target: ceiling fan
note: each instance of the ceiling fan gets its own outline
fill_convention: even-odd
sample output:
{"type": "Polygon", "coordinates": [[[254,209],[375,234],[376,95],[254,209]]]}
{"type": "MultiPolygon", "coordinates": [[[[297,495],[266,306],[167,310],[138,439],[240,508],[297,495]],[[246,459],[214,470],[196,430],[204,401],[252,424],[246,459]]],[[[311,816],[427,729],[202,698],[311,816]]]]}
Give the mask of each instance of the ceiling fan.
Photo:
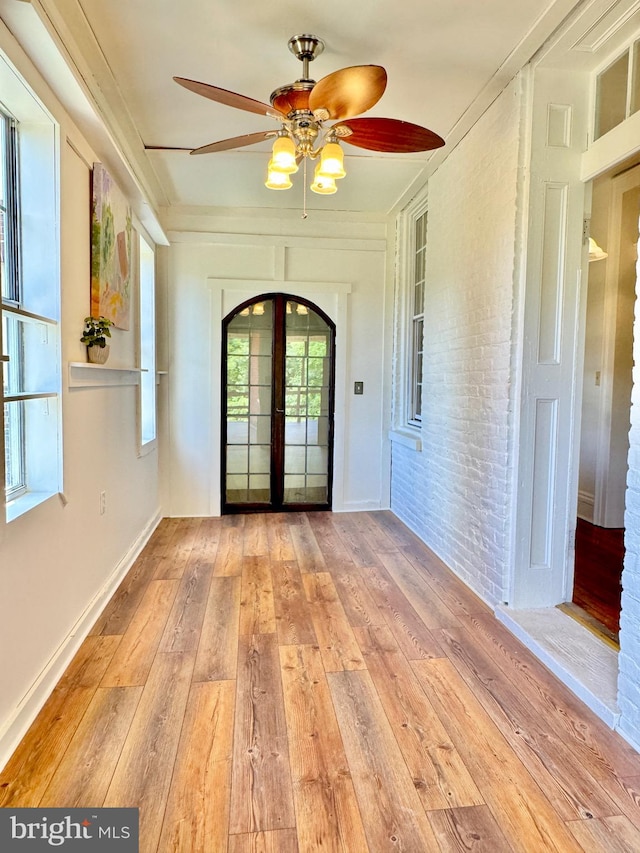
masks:
{"type": "Polygon", "coordinates": [[[302,78],[273,91],[267,104],[216,86],[180,77],[172,78],[184,88],[222,104],[276,119],[281,128],[251,133],[211,143],[189,151],[193,156],[239,148],[273,138],[274,142],[266,186],[271,189],[287,189],[292,186],[290,176],[306,158],[318,161],[311,190],[323,194],[336,192],[335,180],[345,176],[341,141],[371,151],[402,153],[431,150],[443,146],[445,141],[433,131],[405,121],[378,117],[362,118],[353,117],[368,110],[378,102],[386,88],[387,76],[385,69],[377,65],[350,66],[334,72],[316,82],[309,77],[309,63],[324,51],[324,42],[315,35],[303,34],[290,38],[288,48],[303,64],[302,78]],[[336,122],[325,128],[327,121],[336,122]]]}

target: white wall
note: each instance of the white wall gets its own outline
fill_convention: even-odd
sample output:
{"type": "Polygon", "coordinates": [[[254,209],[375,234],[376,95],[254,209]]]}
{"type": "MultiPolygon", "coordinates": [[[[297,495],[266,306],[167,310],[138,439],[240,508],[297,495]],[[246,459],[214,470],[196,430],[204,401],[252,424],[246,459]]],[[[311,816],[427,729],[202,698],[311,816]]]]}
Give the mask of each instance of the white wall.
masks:
{"type": "Polygon", "coordinates": [[[418,452],[397,441],[392,444],[392,509],[472,588],[492,604],[502,601],[509,557],[511,477],[509,447],[511,377],[510,370],[520,106],[520,85],[517,79],[507,88],[430,180],[425,303],[422,450],[418,452]]]}
{"type": "Polygon", "coordinates": [[[330,217],[311,212],[301,226],[299,211],[288,214],[226,217],[219,214],[186,215],[170,211],[166,224],[170,241],[166,286],[169,366],[168,389],[169,463],[166,488],[171,516],[212,515],[220,513],[220,331],[222,318],[242,301],[267,292],[298,293],[321,307],[336,324],[336,403],[334,451],[333,509],[337,511],[388,508],[389,448],[385,436],[389,390],[384,384],[386,226],[384,218],[330,217]],[[364,396],[353,396],[353,382],[364,381],[364,396]]]}
{"type": "Polygon", "coordinates": [[[621,714],[619,729],[640,750],[640,299],[635,307],[633,391],[632,396],[628,484],[626,496],[625,531],[625,560],[624,565],[620,640],[621,648],[619,657],[618,702],[621,714]]]}
{"type": "MultiPolygon", "coordinates": [[[[625,556],[622,580],[622,598],[618,690],[618,702],[621,714],[619,729],[640,751],[640,301],[637,297],[640,283],[640,264],[636,261],[635,304],[632,310],[633,293],[627,293],[626,308],[627,316],[633,309],[633,358],[628,463],[626,484],[624,524],[625,528],[625,556]]],[[[621,281],[630,277],[629,267],[636,252],[633,247],[637,237],[638,195],[637,168],[626,173],[629,181],[622,184],[626,189],[621,220],[620,273],[621,281]]],[[[626,400],[617,400],[613,397],[613,407],[618,409],[622,420],[627,414],[626,400]]]]}
{"type": "MultiPolygon", "coordinates": [[[[96,158],[77,129],[73,126],[6,30],[0,29],[0,46],[61,124],[61,264],[62,298],[61,330],[64,490],[67,506],[56,496],[0,529],[0,767],[38,707],[55,684],[69,658],[107,599],[116,572],[123,571],[159,516],[157,453],[141,458],[137,457],[136,387],[68,388],[68,361],[86,361],[86,350],[79,340],[89,308],[89,266],[90,165],[96,158]],[[108,501],[105,515],[99,515],[99,495],[104,489],[108,501]]],[[[135,366],[135,333],[114,330],[110,365],[131,367],[135,366]]]]}

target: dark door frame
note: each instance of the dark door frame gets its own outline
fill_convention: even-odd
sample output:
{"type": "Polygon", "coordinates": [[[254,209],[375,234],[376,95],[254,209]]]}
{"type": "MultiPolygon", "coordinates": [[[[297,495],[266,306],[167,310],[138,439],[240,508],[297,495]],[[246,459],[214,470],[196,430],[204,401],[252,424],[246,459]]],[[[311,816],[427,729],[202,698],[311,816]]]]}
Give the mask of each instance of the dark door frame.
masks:
{"type": "Polygon", "coordinates": [[[281,512],[330,510],[332,505],[335,398],[335,347],[336,327],[334,322],[322,309],[306,298],[289,293],[271,292],[255,296],[241,303],[222,319],[221,364],[221,514],[252,512],[281,512]],[[272,380],[271,411],[271,502],[267,504],[254,502],[240,503],[229,503],[226,498],[227,452],[227,332],[229,324],[241,311],[259,302],[273,301],[272,380]],[[289,300],[304,305],[320,317],[330,329],[330,359],[328,440],[327,501],[320,503],[284,503],[284,459],[286,368],[286,305],[289,300]]]}

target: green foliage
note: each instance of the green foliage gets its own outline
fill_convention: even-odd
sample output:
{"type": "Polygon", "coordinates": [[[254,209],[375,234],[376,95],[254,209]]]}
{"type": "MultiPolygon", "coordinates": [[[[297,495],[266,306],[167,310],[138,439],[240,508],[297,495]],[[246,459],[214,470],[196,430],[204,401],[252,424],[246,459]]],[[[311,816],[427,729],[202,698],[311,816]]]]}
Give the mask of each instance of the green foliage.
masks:
{"type": "Polygon", "coordinates": [[[91,274],[94,279],[98,280],[100,269],[100,252],[101,230],[100,223],[96,216],[95,205],[93,201],[92,206],[91,248],[91,274]]]}
{"type": "Polygon", "coordinates": [[[101,256],[102,268],[106,270],[113,261],[115,254],[115,244],[116,238],[113,212],[110,206],[105,204],[102,209],[101,236],[101,256]]]}
{"type": "Polygon", "coordinates": [[[106,345],[106,338],[111,336],[110,327],[113,322],[102,316],[96,318],[89,316],[84,319],[85,327],[84,332],[80,340],[88,347],[97,346],[103,349],[106,345]]]}
{"type": "MultiPolygon", "coordinates": [[[[285,384],[286,388],[285,407],[287,419],[298,422],[307,418],[316,419],[323,416],[323,401],[325,408],[328,392],[327,385],[328,343],[324,335],[316,338],[308,337],[297,338],[290,335],[286,342],[287,351],[285,371],[285,384]]],[[[250,355],[249,335],[239,333],[234,336],[229,335],[227,342],[227,420],[232,421],[246,421],[250,416],[250,386],[256,382],[250,379],[252,361],[254,369],[258,366],[256,360],[267,356],[250,355]]]]}
{"type": "Polygon", "coordinates": [[[228,340],[227,375],[227,387],[228,391],[227,406],[228,418],[233,421],[240,420],[245,420],[249,412],[249,343],[247,338],[240,337],[230,338],[228,340]]]}

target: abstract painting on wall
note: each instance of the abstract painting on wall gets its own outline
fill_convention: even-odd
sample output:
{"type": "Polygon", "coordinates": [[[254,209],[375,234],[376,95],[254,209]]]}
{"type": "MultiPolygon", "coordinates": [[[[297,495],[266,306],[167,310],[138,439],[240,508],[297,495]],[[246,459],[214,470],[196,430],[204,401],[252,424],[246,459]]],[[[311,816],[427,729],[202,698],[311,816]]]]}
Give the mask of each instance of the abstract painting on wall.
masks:
{"type": "Polygon", "coordinates": [[[91,317],[103,316],[112,321],[115,327],[126,330],[130,327],[131,256],[132,234],[131,211],[126,199],[101,163],[93,163],[91,243],[91,317]]]}

